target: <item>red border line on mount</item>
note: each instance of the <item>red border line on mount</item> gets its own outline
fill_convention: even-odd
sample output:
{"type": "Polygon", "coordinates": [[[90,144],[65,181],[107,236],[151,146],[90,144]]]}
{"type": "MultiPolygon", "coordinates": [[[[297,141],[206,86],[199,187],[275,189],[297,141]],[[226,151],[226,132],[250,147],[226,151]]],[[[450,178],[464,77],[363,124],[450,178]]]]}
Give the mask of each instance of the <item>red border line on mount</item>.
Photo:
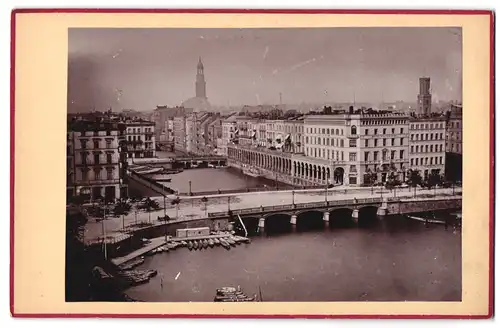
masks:
{"type": "Polygon", "coordinates": [[[488,317],[493,317],[494,313],[494,283],[495,279],[494,272],[494,246],[495,224],[495,27],[494,12],[490,12],[490,166],[490,211],[489,215],[490,217],[489,227],[490,231],[489,238],[489,294],[488,317]]]}
{"type": "Polygon", "coordinates": [[[305,9],[165,9],[132,9],[104,8],[100,9],[96,8],[21,8],[13,10],[13,14],[18,13],[104,13],[117,13],[183,13],[187,14],[196,13],[205,14],[209,13],[226,14],[240,13],[279,14],[369,14],[371,15],[376,14],[380,15],[393,14],[418,15],[490,15],[492,11],[484,10],[417,10],[406,9],[398,10],[399,9],[386,10],[382,9],[378,10],[352,9],[313,9],[309,10],[305,9]]]}
{"type": "Polygon", "coordinates": [[[13,317],[22,318],[242,318],[270,318],[280,319],[289,318],[322,319],[329,318],[348,319],[487,319],[493,317],[494,307],[494,217],[495,175],[494,170],[495,148],[494,112],[495,98],[494,89],[495,85],[494,74],[495,63],[494,12],[486,10],[355,10],[346,9],[326,10],[276,9],[272,10],[258,9],[117,9],[77,8],[22,8],[11,11],[11,71],[10,110],[11,114],[10,125],[10,152],[11,156],[10,163],[10,312],[13,317]],[[15,174],[15,65],[16,15],[25,13],[101,13],[105,14],[114,13],[183,13],[187,14],[198,13],[230,14],[237,13],[249,14],[253,13],[266,14],[368,14],[387,15],[391,14],[418,15],[488,15],[490,19],[490,164],[490,182],[489,263],[489,296],[488,313],[484,315],[357,315],[264,315],[260,314],[252,315],[169,314],[82,314],[30,313],[16,313],[14,306],[14,208],[15,174]]]}
{"type": "Polygon", "coordinates": [[[14,228],[14,204],[15,182],[15,80],[15,53],[16,33],[15,29],[16,25],[16,14],[14,10],[11,15],[11,47],[10,51],[11,59],[11,65],[10,80],[11,78],[10,101],[11,104],[10,109],[10,172],[10,266],[9,270],[10,274],[10,310],[12,315],[15,316],[14,305],[14,228]]]}

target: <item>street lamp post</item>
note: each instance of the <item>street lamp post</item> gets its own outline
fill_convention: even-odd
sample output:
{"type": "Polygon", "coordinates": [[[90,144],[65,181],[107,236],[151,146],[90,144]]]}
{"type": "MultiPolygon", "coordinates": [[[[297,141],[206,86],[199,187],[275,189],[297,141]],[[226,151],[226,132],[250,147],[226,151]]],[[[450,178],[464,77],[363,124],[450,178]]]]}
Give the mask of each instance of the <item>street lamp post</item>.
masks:
{"type": "Polygon", "coordinates": [[[102,224],[103,233],[104,249],[104,255],[106,261],[107,259],[107,239],[106,235],[105,222],[104,224],[106,217],[106,207],[104,207],[104,210],[102,224]]]}
{"type": "Polygon", "coordinates": [[[325,187],[325,204],[328,204],[328,183],[325,187]]]}
{"type": "Polygon", "coordinates": [[[190,180],[189,180],[189,196],[192,196],[192,187],[191,189],[192,185],[192,181],[190,180]]]}
{"type": "Polygon", "coordinates": [[[230,196],[228,196],[228,212],[230,212],[230,196]]]}
{"type": "Polygon", "coordinates": [[[166,218],[166,196],[164,193],[163,197],[164,207],[164,218],[166,218]]]}
{"type": "Polygon", "coordinates": [[[292,206],[295,207],[295,202],[294,198],[295,192],[296,191],[292,190],[292,206]]]}

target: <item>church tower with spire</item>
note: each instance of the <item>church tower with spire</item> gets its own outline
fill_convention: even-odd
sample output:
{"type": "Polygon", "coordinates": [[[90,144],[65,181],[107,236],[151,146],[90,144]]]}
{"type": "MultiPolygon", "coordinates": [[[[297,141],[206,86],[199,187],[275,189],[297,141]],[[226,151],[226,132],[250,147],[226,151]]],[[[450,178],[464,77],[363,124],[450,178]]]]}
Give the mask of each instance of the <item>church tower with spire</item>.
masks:
{"type": "Polygon", "coordinates": [[[202,62],[201,57],[199,57],[199,61],[197,67],[197,73],[196,78],[195,89],[196,97],[199,98],[207,98],[206,95],[206,84],[204,76],[204,67],[202,62]]]}

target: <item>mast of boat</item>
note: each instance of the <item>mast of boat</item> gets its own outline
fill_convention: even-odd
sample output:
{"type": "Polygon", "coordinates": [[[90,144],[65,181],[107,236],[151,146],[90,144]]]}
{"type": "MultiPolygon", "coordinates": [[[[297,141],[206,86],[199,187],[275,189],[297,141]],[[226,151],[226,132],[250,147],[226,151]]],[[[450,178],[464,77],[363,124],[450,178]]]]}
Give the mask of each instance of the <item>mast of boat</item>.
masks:
{"type": "Polygon", "coordinates": [[[243,222],[239,214],[238,213],[238,218],[245,232],[245,237],[249,236],[248,235],[248,233],[246,227],[243,222]]]}
{"type": "Polygon", "coordinates": [[[261,303],[263,301],[261,289],[260,284],[259,286],[259,296],[261,303]]]}

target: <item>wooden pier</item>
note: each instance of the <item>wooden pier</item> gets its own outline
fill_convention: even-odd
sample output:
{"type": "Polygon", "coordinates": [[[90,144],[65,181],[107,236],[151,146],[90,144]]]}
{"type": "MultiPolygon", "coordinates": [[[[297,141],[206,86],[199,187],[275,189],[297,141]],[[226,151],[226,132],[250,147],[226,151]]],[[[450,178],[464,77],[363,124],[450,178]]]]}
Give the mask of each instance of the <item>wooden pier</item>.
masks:
{"type": "Polygon", "coordinates": [[[119,266],[125,263],[145,254],[166,244],[166,242],[165,237],[160,237],[152,239],[151,239],[149,244],[145,245],[145,246],[122,257],[119,257],[112,260],[112,261],[115,265],[119,266]]]}

